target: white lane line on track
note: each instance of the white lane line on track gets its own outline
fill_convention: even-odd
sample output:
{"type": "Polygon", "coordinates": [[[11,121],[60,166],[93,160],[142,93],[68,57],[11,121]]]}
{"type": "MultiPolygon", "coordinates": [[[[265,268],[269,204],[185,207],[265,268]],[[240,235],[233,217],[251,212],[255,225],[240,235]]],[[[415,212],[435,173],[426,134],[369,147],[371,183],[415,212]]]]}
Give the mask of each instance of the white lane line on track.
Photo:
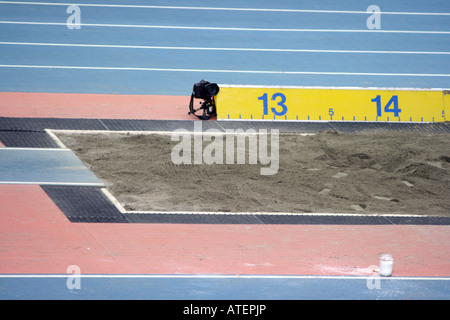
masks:
{"type": "MultiPolygon", "coordinates": [[[[92,7],[119,8],[157,9],[182,10],[199,10],[222,11],[238,11],[261,12],[299,13],[321,13],[344,14],[371,14],[366,11],[338,10],[319,10],[297,9],[266,8],[242,8],[220,7],[200,7],[178,6],[167,6],[145,5],[131,5],[109,4],[101,4],[81,3],[77,4],[71,3],[59,3],[37,2],[9,1],[0,1],[0,4],[30,5],[62,6],[77,5],[77,6],[92,7]]],[[[382,14],[395,15],[414,15],[449,16],[450,13],[424,12],[381,12],[382,14]]]]}
{"type": "MultiPolygon", "coordinates": [[[[255,279],[324,279],[361,280],[373,279],[373,276],[327,276],[313,275],[309,276],[295,275],[218,275],[169,275],[141,274],[143,275],[135,274],[78,274],[75,276],[82,278],[144,278],[167,279],[171,278],[176,279],[188,278],[195,279],[255,279]]],[[[1,274],[0,278],[62,278],[73,277],[73,274],[1,274]]],[[[389,281],[393,281],[397,280],[402,281],[450,281],[450,277],[407,277],[383,277],[383,280],[389,281]]]]}
{"type": "Polygon", "coordinates": [[[450,74],[438,74],[396,73],[369,73],[347,72],[323,72],[301,71],[287,71],[241,70],[205,69],[161,68],[139,67],[117,67],[73,66],[60,66],[38,65],[7,65],[1,64],[0,68],[24,68],[47,69],[65,69],[88,70],[105,70],[128,71],[151,71],[174,72],[191,72],[214,73],[235,73],[258,74],[273,74],[296,75],[334,75],[365,76],[394,76],[417,77],[450,77],[450,74]]]}
{"type": "Polygon", "coordinates": [[[154,46],[132,45],[124,45],[86,44],[64,43],[50,43],[28,42],[9,42],[1,41],[0,45],[12,45],[35,46],[45,46],[68,47],[106,48],[140,49],[172,50],[187,50],[210,51],[222,51],[267,52],[288,52],[311,53],[346,53],[369,54],[410,54],[433,55],[450,55],[450,52],[428,51],[394,51],[372,50],[338,50],[316,49],[283,49],[261,48],[242,48],[208,47],[196,47],[174,46],[154,46]]]}
{"type": "MultiPolygon", "coordinates": [[[[81,23],[80,27],[104,27],[127,28],[141,28],[164,29],[174,29],[197,30],[231,31],[244,31],[267,32],[313,32],[336,33],[385,33],[408,34],[450,34],[450,31],[431,31],[409,30],[390,30],[378,29],[374,30],[364,29],[307,29],[285,28],[253,28],[231,27],[210,27],[188,26],[172,26],[150,25],[111,24],[103,24],[81,23]]],[[[0,24],[38,25],[66,26],[66,23],[48,22],[20,21],[6,21],[2,20],[0,24]]]]}

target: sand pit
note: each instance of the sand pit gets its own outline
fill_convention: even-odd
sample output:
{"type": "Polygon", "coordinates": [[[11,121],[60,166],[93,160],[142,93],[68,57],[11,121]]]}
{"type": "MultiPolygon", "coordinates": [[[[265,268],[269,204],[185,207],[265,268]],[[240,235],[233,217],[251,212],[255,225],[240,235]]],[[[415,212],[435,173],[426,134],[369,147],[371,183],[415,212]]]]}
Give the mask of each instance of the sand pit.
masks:
{"type": "Polygon", "coordinates": [[[71,149],[106,183],[109,190],[128,211],[146,211],[245,212],[339,213],[376,214],[402,214],[450,216],[450,135],[394,132],[384,133],[351,133],[323,132],[308,136],[293,134],[279,134],[279,168],[277,174],[264,176],[260,174],[261,164],[174,164],[171,159],[171,151],[179,143],[171,140],[171,135],[111,133],[57,133],[58,138],[71,149]]]}

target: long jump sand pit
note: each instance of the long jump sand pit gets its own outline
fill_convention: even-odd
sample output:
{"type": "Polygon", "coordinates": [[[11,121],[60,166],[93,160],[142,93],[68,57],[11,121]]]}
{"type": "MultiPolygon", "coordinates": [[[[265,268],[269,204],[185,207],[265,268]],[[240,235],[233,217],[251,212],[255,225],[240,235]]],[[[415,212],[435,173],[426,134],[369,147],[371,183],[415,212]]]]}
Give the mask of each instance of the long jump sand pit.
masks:
{"type": "MultiPolygon", "coordinates": [[[[72,149],[93,172],[106,183],[108,189],[128,211],[201,212],[266,212],[321,213],[394,214],[450,216],[450,135],[409,132],[365,133],[340,133],[328,131],[310,135],[279,133],[279,165],[276,175],[261,175],[262,164],[236,164],[174,164],[171,157],[173,149],[180,143],[172,140],[170,134],[163,135],[155,134],[56,132],[57,136],[68,148],[72,149]]],[[[203,151],[209,143],[203,141],[203,151]]]]}

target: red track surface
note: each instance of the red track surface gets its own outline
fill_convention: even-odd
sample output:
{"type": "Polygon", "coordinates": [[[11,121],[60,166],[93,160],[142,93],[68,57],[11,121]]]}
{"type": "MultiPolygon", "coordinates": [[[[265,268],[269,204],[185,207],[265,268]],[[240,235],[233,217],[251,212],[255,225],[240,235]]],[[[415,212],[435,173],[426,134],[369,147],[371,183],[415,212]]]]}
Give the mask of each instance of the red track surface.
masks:
{"type": "Polygon", "coordinates": [[[197,118],[188,115],[189,97],[181,96],[130,95],[86,94],[44,93],[30,93],[0,92],[0,117],[56,118],[77,118],[94,119],[98,118],[105,119],[157,119],[180,120],[193,120],[197,118]]]}
{"type": "MultiPolygon", "coordinates": [[[[65,274],[69,265],[78,265],[84,274],[256,274],[279,275],[371,275],[380,253],[391,253],[394,257],[394,276],[450,276],[450,226],[331,225],[224,225],[140,224],[97,224],[71,223],[39,186],[11,185],[0,185],[0,274],[65,274]]],[[[25,93],[0,93],[0,117],[116,118],[129,119],[194,119],[187,115],[188,97],[25,93]]]]}
{"type": "Polygon", "coordinates": [[[42,274],[65,273],[69,265],[78,265],[84,274],[251,274],[294,275],[372,275],[370,265],[377,265],[379,253],[387,252],[394,255],[394,276],[449,276],[450,236],[450,226],[384,226],[288,225],[192,225],[170,224],[97,224],[71,223],[39,186],[4,186],[0,187],[0,202],[2,206],[0,218],[1,233],[0,274],[42,274]]]}

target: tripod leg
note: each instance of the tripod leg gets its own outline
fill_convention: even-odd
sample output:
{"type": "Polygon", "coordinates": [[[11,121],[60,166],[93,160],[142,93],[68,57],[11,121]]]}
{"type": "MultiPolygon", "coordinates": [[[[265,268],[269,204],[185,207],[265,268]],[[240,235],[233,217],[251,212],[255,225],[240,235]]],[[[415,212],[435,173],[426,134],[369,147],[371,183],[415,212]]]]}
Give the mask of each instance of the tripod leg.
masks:
{"type": "Polygon", "coordinates": [[[202,120],[208,120],[214,115],[216,115],[216,111],[214,101],[212,100],[206,100],[201,103],[201,107],[197,109],[194,109],[193,105],[194,101],[194,95],[191,95],[190,105],[189,106],[189,110],[190,110],[188,114],[192,114],[202,120]],[[198,110],[203,110],[203,114],[199,115],[195,114],[198,110]]]}
{"type": "Polygon", "coordinates": [[[190,114],[194,114],[195,112],[194,107],[193,109],[194,95],[195,94],[191,94],[190,104],[189,105],[189,110],[191,110],[187,113],[190,114]]]}

